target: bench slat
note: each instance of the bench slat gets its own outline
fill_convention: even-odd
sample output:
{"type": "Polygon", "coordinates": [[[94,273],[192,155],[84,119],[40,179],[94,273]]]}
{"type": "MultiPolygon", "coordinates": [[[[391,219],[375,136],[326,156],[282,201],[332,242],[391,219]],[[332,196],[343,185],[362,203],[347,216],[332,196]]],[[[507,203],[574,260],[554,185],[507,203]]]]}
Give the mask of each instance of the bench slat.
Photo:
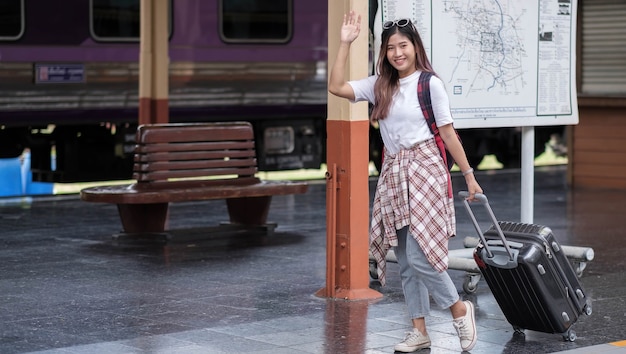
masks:
{"type": "Polygon", "coordinates": [[[249,151],[254,152],[254,141],[248,140],[243,141],[208,142],[184,143],[172,143],[171,141],[168,143],[150,143],[149,145],[139,144],[135,147],[135,153],[144,154],[151,154],[157,152],[202,151],[249,151]]]}
{"type": "Polygon", "coordinates": [[[191,124],[154,124],[147,127],[139,127],[137,132],[138,142],[151,143],[168,142],[172,141],[185,142],[227,141],[240,140],[254,140],[253,131],[249,123],[234,122],[230,123],[209,124],[205,123],[191,124]],[[179,129],[184,126],[187,129],[179,129]],[[192,126],[190,130],[189,126],[192,126]]]}
{"type": "Polygon", "coordinates": [[[230,151],[226,152],[222,151],[198,151],[176,152],[169,153],[167,152],[162,152],[147,154],[135,155],[134,163],[149,163],[163,161],[177,161],[196,160],[203,159],[228,161],[229,160],[238,160],[247,159],[251,160],[250,164],[254,164],[257,162],[254,161],[255,155],[254,151],[248,150],[242,151],[230,151]]]}
{"type": "Polygon", "coordinates": [[[169,171],[192,170],[200,169],[207,170],[213,169],[236,168],[241,169],[239,168],[253,169],[256,173],[256,166],[255,159],[241,159],[219,160],[215,159],[213,160],[169,161],[159,161],[147,163],[139,163],[135,164],[135,172],[139,173],[144,172],[161,171],[165,172],[169,171]]]}
{"type": "MultiPolygon", "coordinates": [[[[231,175],[244,176],[253,176],[256,171],[256,168],[225,168],[221,169],[208,169],[186,170],[155,171],[140,173],[134,173],[133,175],[136,180],[144,182],[162,180],[162,181],[174,178],[192,178],[212,176],[227,176],[231,175]]],[[[228,180],[233,178],[227,178],[221,180],[228,180]]]]}
{"type": "Polygon", "coordinates": [[[150,191],[180,189],[190,190],[200,188],[224,188],[224,186],[245,186],[258,184],[262,182],[258,177],[240,177],[239,178],[225,179],[204,179],[182,180],[158,181],[153,181],[149,183],[138,182],[129,186],[130,189],[143,192],[150,191]]]}

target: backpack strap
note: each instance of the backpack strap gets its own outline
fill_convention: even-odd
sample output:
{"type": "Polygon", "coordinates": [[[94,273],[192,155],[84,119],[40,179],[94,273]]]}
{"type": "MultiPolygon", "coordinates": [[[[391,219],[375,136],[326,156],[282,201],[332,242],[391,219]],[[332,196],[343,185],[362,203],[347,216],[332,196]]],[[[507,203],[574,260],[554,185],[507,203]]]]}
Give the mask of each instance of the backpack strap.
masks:
{"type": "Polygon", "coordinates": [[[453,193],[450,173],[449,171],[453,164],[452,159],[448,159],[446,152],[445,144],[440,136],[438,128],[436,124],[435,117],[432,107],[430,88],[430,80],[433,74],[429,72],[421,72],[420,76],[418,80],[417,91],[418,99],[420,106],[429,128],[433,134],[443,160],[448,169],[448,193],[450,198],[453,198],[453,193]]]}
{"type": "Polygon", "coordinates": [[[419,103],[429,128],[434,135],[438,135],[438,128],[436,124],[434,113],[432,109],[432,104],[430,90],[430,80],[433,74],[429,72],[422,72],[419,77],[417,90],[419,103]]]}

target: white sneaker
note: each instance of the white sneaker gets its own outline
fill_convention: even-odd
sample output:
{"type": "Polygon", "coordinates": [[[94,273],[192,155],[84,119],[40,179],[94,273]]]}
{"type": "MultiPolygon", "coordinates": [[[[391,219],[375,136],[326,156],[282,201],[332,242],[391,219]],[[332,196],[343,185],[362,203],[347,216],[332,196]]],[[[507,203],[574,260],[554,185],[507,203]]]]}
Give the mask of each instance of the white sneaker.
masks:
{"type": "Polygon", "coordinates": [[[468,301],[462,301],[466,306],[466,315],[462,317],[453,320],[453,325],[457,331],[460,341],[461,347],[464,351],[468,351],[472,349],[475,345],[477,341],[477,334],[475,320],[475,315],[474,306],[472,302],[468,301]]]}
{"type": "Polygon", "coordinates": [[[431,344],[431,342],[428,336],[423,334],[414,328],[412,332],[408,332],[403,342],[399,343],[394,346],[394,350],[398,352],[402,352],[407,353],[416,351],[420,349],[429,348],[431,344]]]}

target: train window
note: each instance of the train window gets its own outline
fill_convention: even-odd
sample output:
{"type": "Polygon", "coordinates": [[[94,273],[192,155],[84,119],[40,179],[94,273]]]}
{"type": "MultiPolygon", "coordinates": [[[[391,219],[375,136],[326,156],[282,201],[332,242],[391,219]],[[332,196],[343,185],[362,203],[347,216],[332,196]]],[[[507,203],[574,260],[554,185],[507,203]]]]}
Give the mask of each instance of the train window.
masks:
{"type": "Polygon", "coordinates": [[[235,43],[284,43],[290,40],[293,23],[292,8],[293,0],[220,0],[220,34],[223,41],[235,43]]]}
{"type": "Polygon", "coordinates": [[[0,40],[16,40],[20,38],[24,32],[24,0],[4,0],[0,2],[0,40]]]}
{"type": "MultiPolygon", "coordinates": [[[[140,0],[91,0],[90,5],[90,9],[91,33],[94,38],[101,41],[128,41],[135,42],[140,40],[140,0]]],[[[169,11],[169,16],[168,23],[169,25],[168,38],[171,34],[172,23],[171,4],[172,0],[168,1],[169,11]]]]}

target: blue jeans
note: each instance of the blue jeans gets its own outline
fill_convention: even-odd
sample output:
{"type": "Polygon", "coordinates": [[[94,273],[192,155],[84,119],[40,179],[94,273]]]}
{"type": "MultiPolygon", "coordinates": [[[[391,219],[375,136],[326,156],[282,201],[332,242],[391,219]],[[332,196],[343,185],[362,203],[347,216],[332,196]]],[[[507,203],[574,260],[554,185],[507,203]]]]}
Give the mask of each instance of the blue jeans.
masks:
{"type": "Polygon", "coordinates": [[[430,294],[436,303],[443,308],[449,308],[460,299],[455,286],[449,275],[446,271],[440,273],[433,269],[416,240],[408,232],[408,227],[397,230],[398,240],[398,246],[394,250],[400,269],[400,273],[405,299],[411,319],[426,317],[430,311],[430,294]]]}

